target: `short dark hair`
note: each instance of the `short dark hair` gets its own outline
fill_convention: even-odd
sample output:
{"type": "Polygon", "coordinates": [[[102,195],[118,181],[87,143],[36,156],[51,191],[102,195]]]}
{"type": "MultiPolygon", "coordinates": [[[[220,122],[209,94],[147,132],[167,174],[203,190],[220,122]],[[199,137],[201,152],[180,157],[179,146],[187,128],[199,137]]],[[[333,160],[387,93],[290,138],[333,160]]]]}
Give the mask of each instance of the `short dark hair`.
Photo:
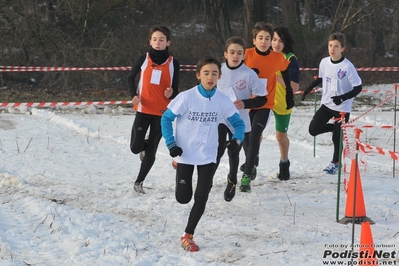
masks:
{"type": "Polygon", "coordinates": [[[170,39],[170,32],[169,28],[168,28],[164,26],[156,25],[157,26],[153,26],[150,30],[149,38],[151,41],[152,35],[153,33],[157,31],[158,31],[162,32],[166,37],[168,42],[170,39]]]}
{"type": "Polygon", "coordinates": [[[240,37],[236,36],[233,36],[228,39],[227,40],[225,46],[225,51],[227,52],[228,47],[232,44],[237,44],[241,46],[245,51],[246,45],[246,43],[244,39],[240,37]]]}
{"type": "Polygon", "coordinates": [[[290,53],[294,53],[294,47],[293,49],[294,40],[291,34],[290,33],[288,28],[284,27],[276,27],[274,30],[274,31],[281,39],[284,44],[284,47],[283,52],[286,54],[292,52],[290,53]]]}
{"type": "Polygon", "coordinates": [[[221,64],[219,60],[212,56],[205,56],[199,60],[197,64],[196,73],[199,74],[201,70],[205,65],[212,64],[216,64],[218,67],[220,75],[221,73],[221,64]]]}
{"type": "Polygon", "coordinates": [[[345,34],[344,34],[340,32],[335,32],[337,33],[332,33],[329,37],[328,42],[333,40],[337,40],[339,43],[340,41],[341,47],[345,47],[346,45],[346,38],[345,34]]]}
{"type": "Polygon", "coordinates": [[[252,30],[253,39],[255,39],[259,32],[263,30],[264,31],[269,32],[270,36],[273,37],[273,33],[274,33],[272,25],[268,23],[262,22],[257,22],[254,26],[252,30]]]}

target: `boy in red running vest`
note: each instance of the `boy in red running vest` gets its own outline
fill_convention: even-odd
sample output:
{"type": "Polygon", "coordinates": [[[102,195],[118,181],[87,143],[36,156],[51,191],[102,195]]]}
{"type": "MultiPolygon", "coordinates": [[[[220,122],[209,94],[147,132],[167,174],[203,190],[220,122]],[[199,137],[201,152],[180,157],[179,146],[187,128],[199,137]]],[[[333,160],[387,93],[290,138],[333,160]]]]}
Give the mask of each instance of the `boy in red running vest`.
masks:
{"type": "Polygon", "coordinates": [[[132,98],[132,102],[136,111],[137,111],[131,132],[130,148],[133,154],[141,154],[142,161],[138,175],[133,188],[136,192],[145,194],[143,187],[143,182],[149,172],[155,161],[155,157],[159,142],[162,136],[160,123],[161,117],[170,101],[178,94],[179,75],[180,65],[178,61],[169,54],[168,48],[170,44],[170,30],[163,26],[155,26],[150,29],[149,43],[151,47],[149,51],[139,57],[132,68],[128,78],[129,93],[132,98]],[[140,74],[140,77],[137,86],[135,82],[136,76],[140,74]],[[149,133],[147,139],[146,134],[149,128],[149,133]]]}

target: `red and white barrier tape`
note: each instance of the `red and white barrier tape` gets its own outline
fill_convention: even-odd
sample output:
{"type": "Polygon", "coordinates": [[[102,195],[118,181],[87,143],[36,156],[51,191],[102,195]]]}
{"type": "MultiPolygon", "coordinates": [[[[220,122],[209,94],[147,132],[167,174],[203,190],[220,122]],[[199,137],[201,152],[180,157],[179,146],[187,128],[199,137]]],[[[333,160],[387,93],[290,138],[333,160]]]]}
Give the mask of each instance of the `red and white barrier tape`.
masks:
{"type": "Polygon", "coordinates": [[[129,70],[132,68],[130,67],[43,67],[23,66],[2,66],[4,67],[0,67],[0,72],[49,72],[70,71],[92,71],[96,70],[107,71],[118,71],[122,70],[123,71],[129,70]]]}
{"type": "Polygon", "coordinates": [[[365,93],[382,93],[380,92],[389,93],[395,93],[395,91],[389,90],[371,90],[365,89],[360,92],[365,93]]]}
{"type": "Polygon", "coordinates": [[[349,139],[348,136],[345,125],[345,120],[343,117],[341,120],[342,127],[341,125],[343,136],[343,140],[344,144],[343,151],[343,159],[348,158],[352,159],[353,158],[355,154],[352,152],[351,151],[349,143],[349,139]]]}
{"type": "MultiPolygon", "coordinates": [[[[314,89],[313,89],[309,92],[311,93],[315,93],[322,90],[322,88],[316,88],[314,89]]],[[[298,90],[298,91],[293,94],[302,94],[305,92],[301,90],[298,90]]]]}
{"type": "Polygon", "coordinates": [[[368,110],[359,116],[349,121],[345,124],[342,125],[342,127],[346,127],[350,124],[354,124],[353,123],[374,110],[380,106],[384,104],[389,101],[396,96],[399,95],[399,93],[395,93],[390,96],[382,101],[372,108],[368,110]]]}
{"type": "Polygon", "coordinates": [[[182,64],[181,63],[180,68],[195,68],[198,66],[194,65],[186,64],[182,64]]]}
{"type": "MultiPolygon", "coordinates": [[[[72,71],[127,71],[131,70],[131,67],[126,67],[128,66],[122,67],[45,67],[23,66],[0,66],[0,72],[49,72],[72,71]]],[[[194,71],[196,70],[191,67],[191,65],[180,65],[181,71],[194,71]]]]}
{"type": "Polygon", "coordinates": [[[351,124],[345,124],[344,128],[348,127],[355,128],[366,128],[366,129],[370,128],[374,128],[389,129],[398,129],[399,127],[399,126],[385,125],[377,126],[379,125],[365,125],[359,126],[351,124]]]}
{"type": "Polygon", "coordinates": [[[367,153],[366,149],[377,152],[379,154],[383,155],[388,156],[395,160],[399,160],[399,153],[392,151],[386,150],[380,147],[374,146],[367,144],[365,144],[361,142],[357,139],[356,142],[358,145],[361,152],[367,153]]]}
{"type": "MultiPolygon", "coordinates": [[[[365,93],[389,93],[387,94],[395,93],[395,91],[391,90],[374,90],[364,89],[360,92],[365,93]]],[[[313,89],[310,93],[314,93],[317,92],[322,91],[322,88],[315,88],[317,89],[313,89]]],[[[298,91],[293,94],[302,94],[305,92],[301,90],[298,91]]]]}
{"type": "Polygon", "coordinates": [[[399,71],[399,67],[366,67],[362,68],[356,68],[357,71],[361,71],[380,72],[394,72],[399,71]]]}
{"type": "Polygon", "coordinates": [[[33,107],[54,107],[59,106],[63,107],[70,106],[78,106],[99,105],[107,105],[126,104],[130,104],[133,102],[131,101],[89,101],[87,102],[42,102],[36,103],[32,102],[22,103],[0,103],[0,107],[18,107],[22,106],[33,107]]]}
{"type": "MultiPolygon", "coordinates": [[[[70,71],[91,71],[95,70],[108,71],[127,71],[132,68],[127,66],[123,67],[47,67],[25,66],[0,66],[0,72],[47,72],[70,71]]],[[[357,71],[378,72],[399,72],[399,67],[365,67],[363,68],[356,68],[357,71]]],[[[181,71],[196,71],[196,65],[184,64],[180,65],[181,71]]],[[[300,68],[301,71],[311,71],[309,70],[315,71],[319,68],[300,68]]]]}
{"type": "MultiPolygon", "coordinates": [[[[344,147],[343,148],[343,158],[348,158],[353,159],[353,158],[356,154],[356,153],[355,149],[350,150],[348,136],[346,130],[346,128],[353,127],[358,127],[354,125],[353,124],[353,123],[377,108],[390,100],[394,97],[398,95],[399,95],[399,93],[395,92],[397,93],[393,94],[379,103],[375,106],[359,116],[351,120],[346,123],[345,122],[344,120],[341,121],[342,125],[341,127],[343,134],[344,147]]],[[[384,126],[379,126],[380,128],[385,129],[392,129],[399,128],[399,127],[386,125],[384,126]]],[[[360,128],[369,128],[376,127],[378,126],[370,125],[366,125],[364,126],[360,126],[360,128]]],[[[395,84],[395,91],[397,91],[398,85],[399,84],[395,84]]]]}

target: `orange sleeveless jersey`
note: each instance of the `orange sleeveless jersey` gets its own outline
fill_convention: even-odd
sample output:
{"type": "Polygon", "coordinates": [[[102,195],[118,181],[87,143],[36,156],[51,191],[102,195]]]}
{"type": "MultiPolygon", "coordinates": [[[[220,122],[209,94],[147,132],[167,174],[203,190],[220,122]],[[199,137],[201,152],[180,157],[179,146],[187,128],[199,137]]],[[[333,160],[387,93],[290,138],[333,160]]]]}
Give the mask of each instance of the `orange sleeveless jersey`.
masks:
{"type": "Polygon", "coordinates": [[[161,65],[155,64],[151,59],[147,52],[146,58],[141,68],[140,79],[137,88],[137,92],[141,97],[141,101],[139,104],[134,106],[135,110],[142,113],[160,116],[165,112],[170,101],[170,100],[163,95],[167,87],[171,87],[174,73],[173,59],[170,55],[166,62],[161,65]],[[156,78],[156,73],[160,73],[160,78],[156,78]],[[153,82],[150,81],[153,79],[153,82]]]}
{"type": "Polygon", "coordinates": [[[272,51],[266,56],[260,55],[256,52],[255,47],[246,49],[245,54],[245,59],[244,64],[251,68],[255,68],[259,70],[259,78],[267,78],[267,89],[266,87],[268,93],[267,98],[267,103],[263,106],[259,108],[252,108],[255,109],[262,109],[267,108],[272,110],[274,106],[274,99],[276,91],[276,71],[285,71],[290,63],[282,54],[272,51]]]}

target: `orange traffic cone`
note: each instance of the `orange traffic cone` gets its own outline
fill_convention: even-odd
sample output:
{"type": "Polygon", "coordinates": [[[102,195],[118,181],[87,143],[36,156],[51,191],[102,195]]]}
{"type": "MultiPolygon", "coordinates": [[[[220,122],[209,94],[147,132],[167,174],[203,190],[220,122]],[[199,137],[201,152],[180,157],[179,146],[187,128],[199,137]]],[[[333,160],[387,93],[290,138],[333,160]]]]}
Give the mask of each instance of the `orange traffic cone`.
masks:
{"type": "Polygon", "coordinates": [[[367,221],[374,225],[374,222],[366,216],[366,212],[360,175],[360,171],[358,165],[357,160],[353,158],[351,165],[350,176],[348,188],[345,215],[339,222],[345,224],[352,222],[358,224],[367,221]]]}
{"type": "Polygon", "coordinates": [[[360,243],[359,250],[359,264],[357,265],[378,265],[378,262],[376,257],[374,253],[374,244],[371,230],[370,223],[368,222],[362,222],[361,225],[360,243]]]}

